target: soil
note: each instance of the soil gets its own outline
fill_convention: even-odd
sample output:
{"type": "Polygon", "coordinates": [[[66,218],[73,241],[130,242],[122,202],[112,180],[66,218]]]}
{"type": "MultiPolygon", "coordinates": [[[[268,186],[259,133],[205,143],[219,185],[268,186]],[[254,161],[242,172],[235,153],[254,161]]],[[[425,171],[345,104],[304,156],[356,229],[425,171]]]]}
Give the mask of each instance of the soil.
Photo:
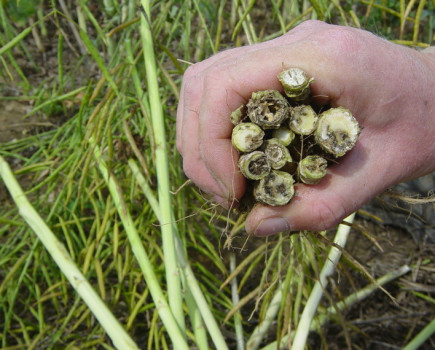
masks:
{"type": "MultiPolygon", "coordinates": [[[[370,219],[362,212],[356,218],[343,256],[339,275],[330,280],[329,297],[338,300],[370,284],[368,278],[351,265],[345,257],[348,255],[363,265],[373,278],[378,278],[405,265],[409,266],[413,269],[404,276],[385,285],[385,289],[390,295],[381,290],[377,290],[367,298],[342,312],[339,318],[331,321],[322,327],[321,333],[314,332],[309,335],[309,349],[400,349],[409,342],[412,337],[435,318],[435,309],[433,302],[420,298],[418,292],[434,298],[435,292],[435,244],[429,239],[416,241],[407,229],[389,225],[370,219]]],[[[244,247],[248,254],[265,242],[262,238],[251,238],[247,245],[245,237],[241,236],[234,239],[231,243],[233,247],[244,247]]],[[[435,349],[435,336],[433,336],[418,349],[424,350],[435,349]]],[[[244,319],[249,319],[255,306],[253,304],[245,307],[244,319]]],[[[275,341],[276,333],[272,330],[263,345],[275,341]]],[[[253,285],[244,287],[244,290],[254,290],[258,285],[255,280],[253,285]]],[[[249,333],[256,325],[256,319],[251,317],[252,329],[245,329],[249,333]]],[[[335,232],[331,231],[327,235],[331,240],[335,232]]],[[[329,299],[324,297],[325,306],[329,305],[329,299]]],[[[240,260],[244,259],[244,253],[240,253],[240,260]]],[[[262,273],[260,266],[258,276],[262,273]]]]}
{"type": "MultiPolygon", "coordinates": [[[[349,333],[344,335],[342,324],[331,324],[326,327],[325,334],[326,342],[331,349],[347,349],[346,336],[350,338],[352,349],[401,349],[409,340],[417,329],[421,329],[435,318],[435,308],[433,304],[418,297],[415,293],[422,292],[430,293],[433,297],[435,290],[435,264],[433,260],[435,253],[435,245],[427,242],[416,242],[410,234],[404,229],[389,226],[381,223],[377,224],[359,217],[355,223],[373,237],[382,249],[382,251],[366,237],[357,231],[353,232],[347,245],[347,251],[368,269],[372,276],[377,278],[406,264],[414,268],[412,272],[386,286],[387,291],[393,296],[394,301],[382,291],[378,290],[369,298],[347,311],[343,316],[349,333]]],[[[362,287],[368,283],[367,278],[357,274],[353,279],[355,286],[362,287]]],[[[435,349],[435,335],[419,349],[435,349]]],[[[314,335],[313,349],[320,348],[320,339],[314,335]]],[[[349,293],[350,286],[345,284],[340,288],[345,293],[349,293]]]]}

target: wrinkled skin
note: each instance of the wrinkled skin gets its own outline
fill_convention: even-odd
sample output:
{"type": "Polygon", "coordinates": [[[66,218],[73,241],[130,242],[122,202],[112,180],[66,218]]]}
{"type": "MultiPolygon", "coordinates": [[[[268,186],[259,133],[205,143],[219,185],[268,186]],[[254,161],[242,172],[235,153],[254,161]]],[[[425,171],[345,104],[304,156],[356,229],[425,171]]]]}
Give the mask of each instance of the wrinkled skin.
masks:
{"type": "Polygon", "coordinates": [[[188,68],[184,76],[177,116],[177,146],[183,158],[183,165],[186,175],[202,189],[213,194],[217,202],[228,208],[243,195],[246,187],[245,179],[237,169],[238,154],[231,145],[231,131],[233,127],[229,118],[230,113],[248,100],[253,91],[281,88],[276,76],[284,68],[299,67],[316,79],[311,86],[316,103],[347,107],[358,120],[363,129],[355,148],[328,169],[328,175],[316,186],[296,184],[296,195],[288,205],[280,207],[257,205],[249,214],[246,224],[247,233],[258,235],[267,235],[286,230],[320,230],[330,228],[375,196],[394,184],[422,176],[435,170],[435,52],[433,48],[419,51],[392,44],[368,32],[356,29],[331,25],[316,21],[307,21],[283,36],[265,43],[224,51],[188,68]]]}

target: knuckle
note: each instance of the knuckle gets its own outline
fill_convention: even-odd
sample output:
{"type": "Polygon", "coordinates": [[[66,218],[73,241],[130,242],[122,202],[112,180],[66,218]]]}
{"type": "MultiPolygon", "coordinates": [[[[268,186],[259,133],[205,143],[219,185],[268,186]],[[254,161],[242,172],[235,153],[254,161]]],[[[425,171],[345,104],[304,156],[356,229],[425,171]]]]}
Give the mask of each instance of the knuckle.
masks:
{"type": "Polygon", "coordinates": [[[202,73],[189,73],[187,70],[183,78],[183,83],[182,88],[183,94],[185,101],[185,103],[189,105],[193,102],[197,103],[200,98],[202,94],[202,83],[204,78],[202,73]]]}
{"type": "Polygon", "coordinates": [[[303,31],[308,31],[319,30],[325,27],[328,27],[329,25],[322,21],[309,19],[299,24],[295,27],[286,33],[285,32],[285,36],[290,35],[291,35],[296,32],[303,31]]]}
{"type": "Polygon", "coordinates": [[[189,65],[185,71],[183,77],[184,75],[184,80],[188,80],[194,77],[198,74],[200,68],[200,64],[199,63],[195,63],[197,64],[189,65]]]}
{"type": "Polygon", "coordinates": [[[334,57],[335,59],[340,58],[346,55],[356,53],[361,47],[361,38],[357,34],[354,29],[349,28],[337,27],[332,27],[321,34],[320,40],[325,43],[328,54],[334,57]]]}
{"type": "Polygon", "coordinates": [[[183,76],[182,87],[184,97],[185,96],[197,96],[200,91],[201,87],[201,81],[202,77],[201,72],[197,66],[199,64],[195,64],[187,68],[183,76]]]}
{"type": "Polygon", "coordinates": [[[319,20],[308,19],[310,20],[307,20],[298,25],[299,28],[308,28],[321,27],[325,25],[328,25],[324,22],[319,20]]]}
{"type": "Polygon", "coordinates": [[[204,78],[204,88],[209,88],[215,86],[220,86],[221,83],[226,79],[227,79],[228,71],[228,66],[224,67],[221,67],[221,65],[216,65],[214,66],[209,68],[205,77],[204,78]]]}

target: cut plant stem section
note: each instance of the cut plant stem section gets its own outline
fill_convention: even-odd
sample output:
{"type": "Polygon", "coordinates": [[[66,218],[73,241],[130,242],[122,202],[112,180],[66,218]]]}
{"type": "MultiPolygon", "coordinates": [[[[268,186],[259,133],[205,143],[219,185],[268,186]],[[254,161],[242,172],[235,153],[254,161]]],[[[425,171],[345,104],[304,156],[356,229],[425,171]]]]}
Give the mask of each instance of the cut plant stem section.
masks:
{"type": "Polygon", "coordinates": [[[311,92],[310,87],[310,83],[314,80],[308,78],[307,74],[302,70],[298,68],[292,68],[283,71],[277,76],[283,87],[285,93],[287,97],[293,101],[302,101],[307,99],[311,92]]]}
{"type": "Polygon", "coordinates": [[[287,204],[290,201],[294,194],[294,180],[291,174],[278,170],[272,170],[268,175],[256,183],[254,187],[254,196],[257,201],[267,205],[275,206],[279,206],[287,204]]]}
{"type": "Polygon", "coordinates": [[[285,166],[287,163],[293,161],[289,151],[283,143],[279,139],[273,138],[265,141],[264,144],[264,152],[270,164],[273,169],[279,169],[285,166]]]}
{"type": "Polygon", "coordinates": [[[255,180],[259,180],[263,178],[268,175],[271,169],[268,159],[265,153],[260,151],[256,151],[242,155],[239,159],[239,167],[243,175],[248,179],[255,180]]]}
{"type": "Polygon", "coordinates": [[[246,114],[243,113],[244,105],[242,105],[239,107],[231,113],[230,118],[231,122],[235,125],[237,125],[244,121],[247,117],[246,114]]]}
{"type": "Polygon", "coordinates": [[[297,172],[298,172],[298,176],[301,181],[306,184],[313,185],[319,183],[322,178],[326,175],[327,161],[323,157],[316,155],[312,155],[306,157],[299,162],[297,172]]]}
{"type": "Polygon", "coordinates": [[[247,114],[250,120],[264,129],[278,129],[281,125],[289,116],[289,109],[290,107],[288,101],[283,97],[279,91],[273,90],[265,90],[252,93],[251,99],[247,102],[247,114]]]}
{"type": "Polygon", "coordinates": [[[288,146],[292,143],[295,138],[295,133],[286,126],[281,126],[279,129],[273,130],[272,137],[280,140],[283,145],[288,146]]]}
{"type": "Polygon", "coordinates": [[[241,123],[236,126],[233,130],[232,135],[232,143],[235,148],[240,152],[244,153],[253,151],[260,147],[263,142],[263,138],[265,134],[261,127],[253,123],[241,123]]]}
{"type": "Polygon", "coordinates": [[[290,114],[289,126],[292,131],[297,134],[304,135],[309,135],[313,133],[316,128],[318,117],[317,113],[313,109],[310,105],[300,105],[291,109],[290,114]]]}
{"type": "Polygon", "coordinates": [[[346,153],[353,148],[360,134],[360,128],[358,123],[349,110],[342,107],[332,108],[324,112],[320,115],[315,134],[316,143],[322,147],[327,152],[337,157],[341,157],[346,153]]]}

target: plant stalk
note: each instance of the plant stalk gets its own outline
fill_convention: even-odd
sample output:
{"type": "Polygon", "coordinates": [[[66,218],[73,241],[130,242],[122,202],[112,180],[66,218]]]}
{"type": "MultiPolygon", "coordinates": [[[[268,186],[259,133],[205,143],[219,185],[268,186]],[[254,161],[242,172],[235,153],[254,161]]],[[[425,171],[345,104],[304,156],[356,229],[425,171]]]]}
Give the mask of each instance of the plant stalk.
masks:
{"type": "MultiPolygon", "coordinates": [[[[236,334],[237,350],[244,350],[245,346],[243,334],[243,326],[241,316],[239,312],[234,315],[234,326],[236,334]]],[[[233,305],[237,305],[240,300],[238,289],[237,277],[231,280],[231,292],[233,305]]],[[[231,273],[235,271],[236,267],[236,256],[233,252],[230,256],[230,267],[231,273]]]]}
{"type": "Polygon", "coordinates": [[[146,282],[151,294],[157,310],[162,321],[165,326],[174,346],[174,349],[187,350],[188,348],[184,333],[180,330],[179,325],[170,309],[159,283],[151,262],[145,250],[132,218],[121,195],[119,187],[113,175],[110,174],[104,161],[101,156],[101,152],[98,146],[94,144],[95,141],[91,137],[90,142],[94,149],[94,156],[97,161],[99,169],[108,186],[110,192],[126,232],[134,254],[143,273],[146,282]]]}
{"type": "Polygon", "coordinates": [[[280,286],[276,291],[271,301],[267,310],[264,318],[254,330],[251,335],[247,343],[246,350],[257,350],[265,336],[269,330],[276,317],[281,306],[281,301],[283,293],[283,286],[280,286]]]}
{"type": "Polygon", "coordinates": [[[403,349],[404,350],[415,350],[419,349],[420,346],[435,333],[435,319],[434,319],[421,331],[411,340],[411,342],[406,345],[403,349]]]}
{"type": "Polygon", "coordinates": [[[183,294],[175,250],[173,216],[170,194],[168,160],[165,129],[163,112],[161,100],[159,94],[159,88],[151,28],[150,5],[150,1],[141,0],[141,4],[144,10],[141,14],[141,19],[140,32],[143,48],[149,99],[151,110],[151,116],[156,148],[155,152],[158,189],[158,199],[161,216],[161,229],[163,245],[166,280],[168,291],[168,298],[171,309],[180,328],[184,333],[185,329],[184,315],[182,304],[182,298],[183,294]]]}
{"type": "MultiPolygon", "coordinates": [[[[354,305],[359,302],[360,302],[369,296],[380,287],[402,276],[410,271],[410,266],[404,265],[394,271],[390,272],[376,280],[376,282],[365,287],[350,295],[338,303],[327,308],[325,312],[319,315],[319,320],[317,324],[312,323],[310,327],[309,331],[315,331],[317,325],[321,326],[329,320],[339,312],[354,305]]],[[[289,335],[285,335],[281,340],[279,344],[276,342],[271,343],[261,349],[263,350],[272,350],[287,348],[289,335]]],[[[290,336],[291,338],[296,333],[292,332],[290,336]]]]}
{"type": "MultiPolygon", "coordinates": [[[[292,345],[292,350],[304,350],[310,327],[318,306],[323,295],[323,291],[327,287],[328,279],[334,272],[337,264],[341,256],[341,250],[336,247],[332,247],[323,267],[318,280],[315,284],[301,316],[292,345]]],[[[344,247],[347,241],[348,235],[350,231],[350,226],[342,224],[338,227],[334,242],[337,246],[344,247]]],[[[355,213],[354,213],[344,219],[344,221],[351,224],[354,219],[355,213]]]]}
{"type": "MultiPolygon", "coordinates": [[[[191,268],[185,254],[181,240],[178,235],[177,229],[174,224],[175,248],[180,268],[183,272],[183,278],[185,285],[189,290],[187,296],[192,296],[201,315],[204,323],[216,348],[217,349],[224,350],[228,349],[225,340],[213,315],[207,303],[207,301],[191,268]]],[[[134,161],[129,160],[129,165],[133,172],[133,174],[144,192],[155,213],[156,217],[160,220],[161,216],[160,207],[156,205],[157,201],[143,177],[134,161]]],[[[203,343],[202,339],[199,343],[203,343]]]]}
{"type": "Polygon", "coordinates": [[[121,349],[139,349],[135,343],[121,325],[89,283],[74,262],[63,244],[57,238],[48,226],[36,211],[28,200],[13,174],[7,162],[0,155],[0,175],[9,191],[19,210],[20,214],[35,233],[41,241],[58,266],[74,288],[90,309],[113,342],[116,348],[121,349]]]}

